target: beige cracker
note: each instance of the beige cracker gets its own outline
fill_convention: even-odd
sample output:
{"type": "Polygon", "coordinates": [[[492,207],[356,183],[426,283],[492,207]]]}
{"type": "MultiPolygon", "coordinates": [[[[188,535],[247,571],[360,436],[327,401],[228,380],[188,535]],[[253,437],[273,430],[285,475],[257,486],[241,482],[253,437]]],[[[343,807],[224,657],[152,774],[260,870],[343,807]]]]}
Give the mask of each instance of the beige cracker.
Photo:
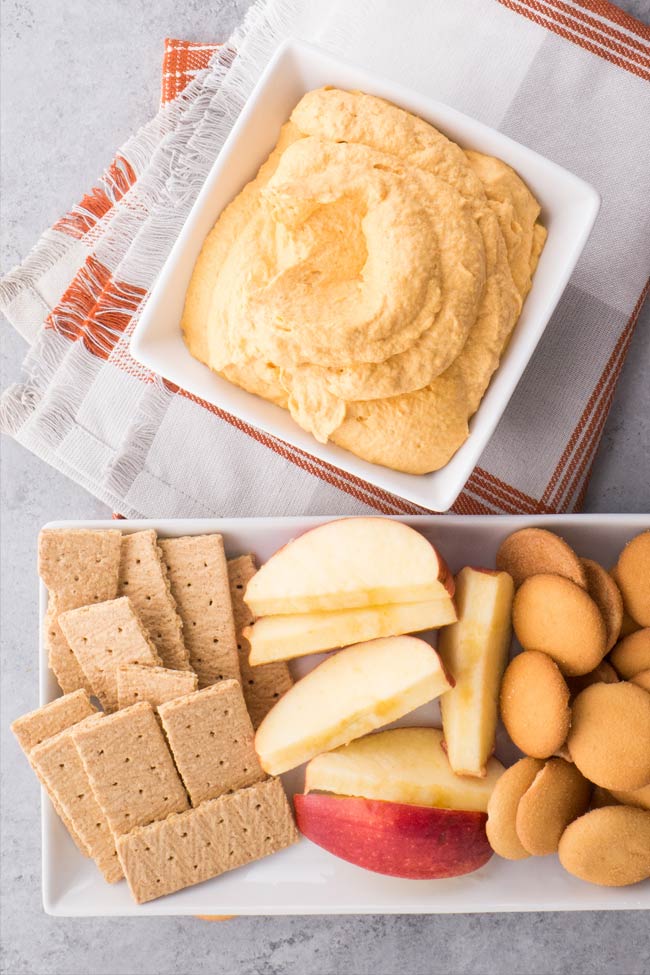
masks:
{"type": "Polygon", "coordinates": [[[254,617],[244,600],[244,595],[247,584],[257,571],[253,555],[245,555],[228,561],[228,569],[240,667],[243,693],[253,726],[255,730],[280,697],[292,686],[293,682],[287,662],[275,662],[252,667],[249,662],[250,643],[242,634],[244,628],[253,624],[254,617]]]}
{"type": "Polygon", "coordinates": [[[128,596],[155,646],[164,666],[171,669],[190,670],[189,655],[183,641],[182,623],[173,598],[155,531],[146,530],[123,536],[119,581],[119,595],[128,596]]]}
{"type": "Polygon", "coordinates": [[[118,851],[134,900],[142,903],[209,879],[287,847],[299,839],[280,779],[270,779],[228,795],[208,801],[189,811],[135,830],[117,840],[118,851]]]}
{"type": "Polygon", "coordinates": [[[96,799],[88,777],[73,740],[73,730],[99,726],[103,721],[103,716],[96,714],[48,739],[33,749],[30,757],[34,767],[50,795],[54,797],[86,848],[108,882],[113,883],[122,878],[122,872],[115,848],[114,839],[105,816],[96,799]]]}
{"type": "Polygon", "coordinates": [[[165,817],[173,812],[181,812],[188,808],[187,797],[151,705],[144,702],[115,713],[94,724],[74,729],[72,733],[97,799],[116,837],[135,828],[165,817]]]}
{"type": "Polygon", "coordinates": [[[116,599],[83,607],[60,614],[59,621],[66,638],[92,687],[92,691],[107,712],[118,709],[117,668],[120,664],[139,663],[155,666],[162,663],[144,627],[135,612],[128,597],[116,599]]]}
{"type": "Polygon", "coordinates": [[[222,537],[217,534],[161,539],[159,543],[170,581],[172,593],[183,624],[183,633],[192,666],[198,675],[200,687],[208,686],[219,680],[231,678],[240,680],[240,672],[228,578],[228,573],[222,537]]]}
{"type": "Polygon", "coordinates": [[[17,738],[26,755],[37,745],[96,712],[86,691],[81,689],[56,699],[44,706],[20,717],[13,722],[11,729],[17,738]]]}
{"type": "MultiPolygon", "coordinates": [[[[96,712],[85,690],[80,689],[62,697],[58,698],[41,708],[33,711],[15,720],[11,727],[36,774],[41,777],[31,761],[31,751],[37,745],[96,712]]],[[[53,793],[49,793],[50,801],[83,856],[89,856],[86,846],[53,793]]]]}
{"type": "Polygon", "coordinates": [[[117,592],[122,534],[117,530],[45,529],[39,535],[38,562],[39,574],[48,589],[48,608],[45,621],[44,642],[48,652],[49,664],[65,694],[80,688],[91,689],[57,622],[58,614],[77,607],[114,598],[117,592]]]}
{"type": "Polygon", "coordinates": [[[214,798],[230,790],[236,790],[265,778],[254,749],[254,733],[239,683],[233,680],[219,682],[198,692],[161,705],[158,710],[177,767],[194,806],[208,799],[214,798]]]}
{"type": "Polygon", "coordinates": [[[148,666],[141,664],[125,664],[119,666],[116,673],[118,701],[118,707],[122,709],[142,701],[148,702],[154,708],[177,697],[196,691],[198,683],[196,674],[186,671],[171,670],[157,666],[148,666]]]}

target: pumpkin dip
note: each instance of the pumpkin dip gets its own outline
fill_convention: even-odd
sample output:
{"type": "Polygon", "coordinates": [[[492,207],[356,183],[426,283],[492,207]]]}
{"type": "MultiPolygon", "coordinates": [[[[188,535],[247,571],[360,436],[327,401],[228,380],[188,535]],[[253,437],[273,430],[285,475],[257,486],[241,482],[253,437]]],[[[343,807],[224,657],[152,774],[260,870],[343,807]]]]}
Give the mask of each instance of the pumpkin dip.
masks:
{"type": "Polygon", "coordinates": [[[540,206],[517,174],[501,160],[461,148],[423,120],[374,96],[325,87],[305,94],[282,129],[277,145],[257,174],[223,212],[202,246],[186,297],[182,326],[189,352],[226,379],[289,410],[295,421],[321,442],[331,441],[372,462],[417,475],[443,467],[468,436],[468,421],[476,411],[520,313],[547,233],[538,221],[540,206]]]}

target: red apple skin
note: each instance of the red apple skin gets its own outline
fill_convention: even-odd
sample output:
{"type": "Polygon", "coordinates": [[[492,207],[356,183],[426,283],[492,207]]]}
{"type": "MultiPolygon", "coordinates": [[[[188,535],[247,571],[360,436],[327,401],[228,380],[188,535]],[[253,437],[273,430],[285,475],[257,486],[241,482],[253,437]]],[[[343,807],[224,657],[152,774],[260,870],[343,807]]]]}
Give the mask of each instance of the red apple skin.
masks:
{"type": "Polygon", "coordinates": [[[481,812],[431,808],[378,800],[317,793],[295,794],[294,801],[298,828],[306,837],[332,854],[355,865],[374,872],[399,878],[424,880],[450,878],[473,872],[487,863],[493,853],[486,836],[485,825],[488,815],[481,812]]]}

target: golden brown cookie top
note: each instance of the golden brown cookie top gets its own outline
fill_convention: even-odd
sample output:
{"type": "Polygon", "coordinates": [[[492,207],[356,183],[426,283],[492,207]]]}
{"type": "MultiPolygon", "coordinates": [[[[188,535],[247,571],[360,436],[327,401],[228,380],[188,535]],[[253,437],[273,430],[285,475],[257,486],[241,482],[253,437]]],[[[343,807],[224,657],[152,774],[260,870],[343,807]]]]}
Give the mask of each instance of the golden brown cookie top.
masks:
{"type": "Polygon", "coordinates": [[[638,535],[627,543],[620,555],[616,568],[616,577],[621,590],[626,610],[635,622],[644,627],[650,627],[650,529],[638,535]]]}
{"type": "Polygon", "coordinates": [[[566,541],[558,535],[545,529],[535,528],[525,528],[511,534],[501,544],[497,553],[496,562],[497,568],[510,574],[517,588],[529,577],[542,573],[550,573],[566,577],[582,588],[587,589],[587,579],[585,569],[580,559],[566,541]]]}
{"type": "Polygon", "coordinates": [[[579,770],[594,783],[610,790],[636,790],[650,784],[650,695],[641,688],[625,681],[613,684],[594,684],[582,691],[573,703],[570,732],[567,741],[570,754],[579,770]]]}
{"type": "Polygon", "coordinates": [[[542,651],[554,659],[564,674],[570,676],[586,674],[600,663],[606,651],[606,627],[597,605],[587,592],[574,582],[558,574],[542,573],[527,578],[516,593],[513,606],[513,624],[516,635],[524,649],[542,651]]]}
{"type": "Polygon", "coordinates": [[[501,715],[505,726],[513,742],[525,753],[536,758],[547,758],[559,749],[565,741],[568,733],[570,720],[569,689],[555,661],[545,654],[537,651],[525,651],[514,658],[507,667],[502,682],[500,696],[501,715]]]}
{"type": "Polygon", "coordinates": [[[585,881],[604,886],[623,886],[639,882],[650,877],[650,812],[621,805],[614,805],[592,810],[569,825],[562,836],[559,845],[559,858],[562,865],[569,873],[585,881]]]}
{"type": "Polygon", "coordinates": [[[526,858],[530,855],[518,838],[515,825],[517,809],[521,798],[545,764],[537,759],[524,757],[504,772],[498,780],[488,803],[486,830],[488,839],[495,852],[506,859],[517,860],[526,858]]]}
{"type": "Polygon", "coordinates": [[[516,817],[516,828],[517,834],[524,847],[533,855],[542,856],[556,852],[561,837],[568,824],[587,810],[591,794],[591,785],[582,775],[576,767],[560,758],[553,758],[547,761],[519,802],[516,817]]]}
{"type": "Polygon", "coordinates": [[[610,574],[598,563],[589,559],[581,559],[582,565],[585,571],[587,582],[587,591],[598,607],[605,623],[606,631],[606,643],[608,651],[613,647],[620,634],[623,618],[623,600],[619,588],[610,574]]]}

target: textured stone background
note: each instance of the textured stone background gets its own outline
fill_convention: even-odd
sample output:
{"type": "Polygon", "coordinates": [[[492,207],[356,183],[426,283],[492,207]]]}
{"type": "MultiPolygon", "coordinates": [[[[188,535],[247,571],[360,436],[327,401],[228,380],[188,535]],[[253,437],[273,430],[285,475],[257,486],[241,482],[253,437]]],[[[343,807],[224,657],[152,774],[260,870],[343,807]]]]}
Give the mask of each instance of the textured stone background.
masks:
{"type": "MultiPolygon", "coordinates": [[[[599,975],[644,975],[650,971],[650,939],[647,916],[640,913],[537,914],[418,917],[243,918],[215,925],[192,919],[54,919],[43,914],[40,896],[39,790],[7,729],[11,719],[36,705],[35,647],[37,636],[35,589],[35,544],[38,528],[49,519],[105,517],[103,505],[6,438],[2,443],[2,666],[1,779],[3,802],[2,839],[2,972],[8,975],[104,975],[175,975],[183,972],[276,975],[385,975],[422,973],[536,975],[599,975]]],[[[122,141],[155,110],[159,93],[162,40],[167,35],[203,40],[223,40],[246,11],[246,0],[2,0],[2,270],[18,262],[39,235],[91,185],[122,141]]],[[[633,342],[604,435],[586,506],[591,511],[647,511],[650,507],[650,385],[646,380],[650,355],[650,308],[646,306],[633,342]]],[[[22,341],[6,327],[2,329],[2,386],[17,376],[23,349],[22,341]]],[[[621,5],[650,23],[650,0],[622,0],[621,5]]]]}

